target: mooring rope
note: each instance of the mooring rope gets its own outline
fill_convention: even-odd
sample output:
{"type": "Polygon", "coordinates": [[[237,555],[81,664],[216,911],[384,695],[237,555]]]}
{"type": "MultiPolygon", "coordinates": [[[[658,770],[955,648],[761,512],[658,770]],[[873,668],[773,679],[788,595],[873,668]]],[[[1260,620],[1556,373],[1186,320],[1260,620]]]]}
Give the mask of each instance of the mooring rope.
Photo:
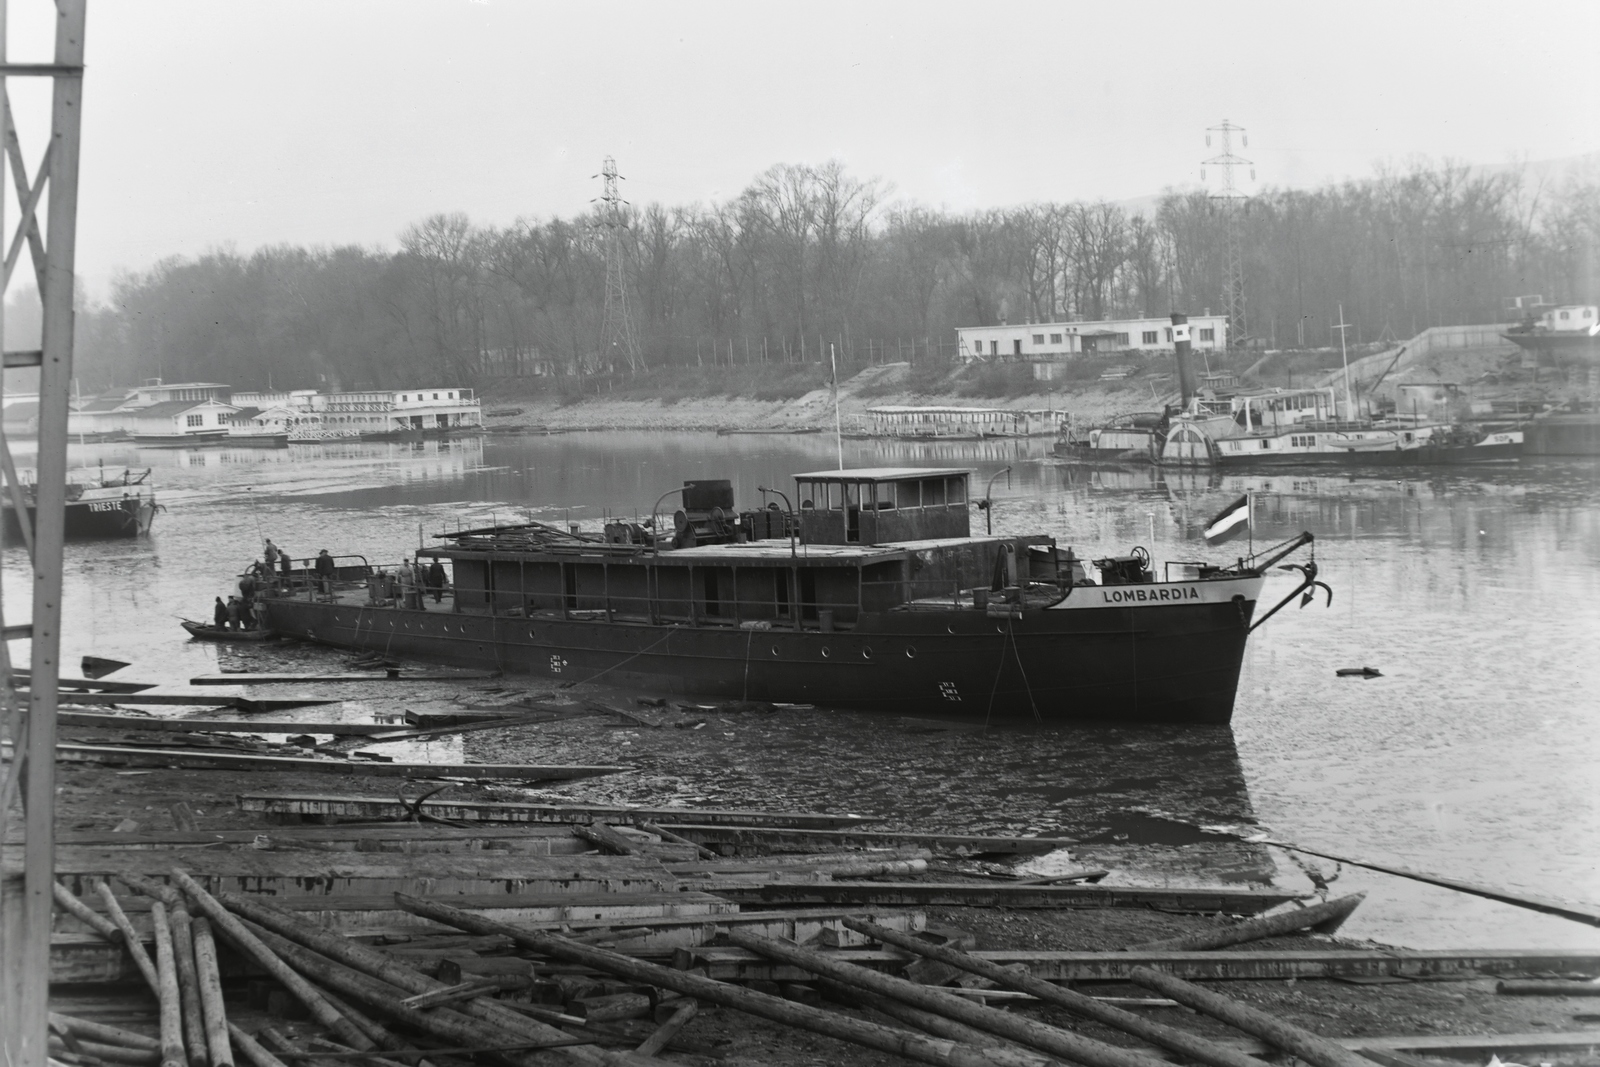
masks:
{"type": "Polygon", "coordinates": [[[647,653],[670,638],[676,630],[676,624],[662,638],[650,645],[606,668],[584,680],[584,683],[574,682],[564,683],[561,688],[570,688],[578,684],[590,683],[610,672],[647,653]]]}

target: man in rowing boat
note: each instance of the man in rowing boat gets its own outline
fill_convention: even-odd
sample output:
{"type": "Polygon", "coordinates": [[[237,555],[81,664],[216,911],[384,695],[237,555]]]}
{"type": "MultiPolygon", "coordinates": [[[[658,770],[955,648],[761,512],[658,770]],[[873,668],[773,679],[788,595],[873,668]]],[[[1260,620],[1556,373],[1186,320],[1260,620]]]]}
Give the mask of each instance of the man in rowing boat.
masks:
{"type": "Polygon", "coordinates": [[[215,598],[215,603],[213,617],[213,624],[216,629],[221,630],[227,628],[229,620],[228,608],[223,602],[220,596],[215,598]]]}

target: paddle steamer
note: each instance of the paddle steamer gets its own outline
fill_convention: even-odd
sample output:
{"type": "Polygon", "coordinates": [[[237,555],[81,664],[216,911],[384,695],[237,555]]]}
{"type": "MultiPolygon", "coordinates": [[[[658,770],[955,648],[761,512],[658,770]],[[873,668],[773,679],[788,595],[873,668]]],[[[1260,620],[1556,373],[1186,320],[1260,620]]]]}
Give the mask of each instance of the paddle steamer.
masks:
{"type": "MultiPolygon", "coordinates": [[[[320,575],[306,563],[258,601],[266,629],[339,647],[528,674],[558,683],[595,681],[705,698],[810,703],[834,707],[983,720],[1229,722],[1246,642],[1269,568],[1312,540],[1310,533],[1234,563],[1172,562],[1158,572],[1146,550],[1086,558],[1046,535],[973,534],[970,513],[992,502],[971,500],[967,469],[875,468],[800,473],[793,496],[763,488],[770,505],[740,512],[729,481],[685,482],[672,524],[614,522],[591,534],[529,522],[442,534],[416,556],[448,564],[452,579],[445,589],[393,578],[359,556],[337,557],[320,575]]],[[[1299,569],[1306,580],[1261,619],[1306,590],[1315,578],[1315,560],[1299,569]]]]}

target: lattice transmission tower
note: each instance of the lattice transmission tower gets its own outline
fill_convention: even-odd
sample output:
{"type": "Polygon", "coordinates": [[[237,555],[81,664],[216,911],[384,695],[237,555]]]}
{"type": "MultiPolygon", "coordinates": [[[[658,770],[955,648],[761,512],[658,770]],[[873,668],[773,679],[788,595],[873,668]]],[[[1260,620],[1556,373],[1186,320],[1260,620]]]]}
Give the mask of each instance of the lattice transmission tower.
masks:
{"type": "Polygon", "coordinates": [[[1228,344],[1230,348],[1245,345],[1248,337],[1245,284],[1238,216],[1249,198],[1249,194],[1242,190],[1235,174],[1236,169],[1249,168],[1251,181],[1255,176],[1252,162],[1233,153],[1233,135],[1239,134],[1242,147],[1248,147],[1248,139],[1244,129],[1224,119],[1221,125],[1207,128],[1206,145],[1211,148],[1213,133],[1220,141],[1221,153],[1202,161],[1201,178],[1205,179],[1205,166],[1220,167],[1220,192],[1211,194],[1211,199],[1220,203],[1224,215],[1226,272],[1223,300],[1228,321],[1228,344]]]}
{"type": "Polygon", "coordinates": [[[601,220],[605,230],[605,295],[600,347],[602,358],[613,365],[625,361],[631,373],[646,368],[638,342],[628,299],[622,242],[625,223],[622,208],[627,202],[620,197],[618,183],[620,178],[614,157],[606,156],[600,176],[603,180],[601,220]]]}

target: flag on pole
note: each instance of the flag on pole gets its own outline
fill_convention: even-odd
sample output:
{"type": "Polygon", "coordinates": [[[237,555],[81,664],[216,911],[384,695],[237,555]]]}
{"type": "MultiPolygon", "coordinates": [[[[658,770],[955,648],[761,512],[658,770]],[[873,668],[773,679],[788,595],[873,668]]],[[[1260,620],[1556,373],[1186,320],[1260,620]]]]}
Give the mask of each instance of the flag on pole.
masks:
{"type": "Polygon", "coordinates": [[[1215,545],[1223,543],[1250,527],[1251,517],[1250,498],[1247,493],[1226,507],[1212,519],[1205,529],[1204,535],[1209,544],[1215,545]]]}

